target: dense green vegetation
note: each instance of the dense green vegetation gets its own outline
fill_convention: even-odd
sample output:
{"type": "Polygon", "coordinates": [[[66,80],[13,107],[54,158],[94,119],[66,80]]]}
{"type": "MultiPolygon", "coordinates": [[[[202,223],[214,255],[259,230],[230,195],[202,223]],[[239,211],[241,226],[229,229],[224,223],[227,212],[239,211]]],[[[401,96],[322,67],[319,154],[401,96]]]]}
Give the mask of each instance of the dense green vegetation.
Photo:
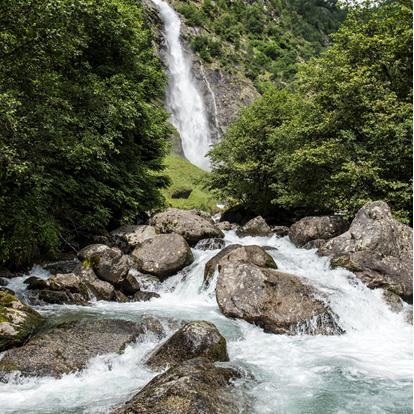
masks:
{"type": "Polygon", "coordinates": [[[168,204],[169,205],[176,208],[189,209],[198,208],[212,213],[217,210],[217,201],[210,192],[203,188],[203,182],[209,176],[207,172],[192,164],[184,158],[175,155],[166,156],[166,174],[170,178],[171,182],[167,189],[162,190],[168,204]],[[191,189],[192,191],[188,199],[173,199],[172,196],[176,190],[186,190],[191,189]]]}
{"type": "Polygon", "coordinates": [[[412,208],[411,190],[412,175],[412,4],[409,0],[384,1],[377,7],[371,1],[351,8],[344,24],[334,38],[334,44],[326,53],[302,66],[294,83],[285,89],[271,89],[260,99],[242,113],[223,139],[211,152],[214,169],[208,184],[219,195],[236,203],[241,202],[261,214],[270,215],[279,208],[298,210],[303,214],[313,214],[342,211],[351,217],[365,201],[379,199],[389,202],[398,218],[410,221],[412,208]]]}
{"type": "Polygon", "coordinates": [[[292,78],[296,71],[296,64],[317,54],[328,45],[328,34],[336,31],[344,16],[344,11],[337,7],[337,0],[263,0],[257,1],[235,0],[230,2],[226,0],[203,0],[199,2],[188,0],[174,0],[177,9],[186,19],[187,24],[204,29],[191,39],[191,44],[196,53],[207,62],[217,62],[228,71],[239,71],[251,78],[259,88],[268,81],[284,83],[292,78]]]}
{"type": "Polygon", "coordinates": [[[0,5],[0,263],[12,263],[17,266],[27,263],[38,254],[54,254],[65,244],[125,221],[133,222],[141,213],[164,203],[160,190],[168,181],[161,173],[170,128],[162,105],[165,83],[163,71],[154,53],[152,32],[145,27],[142,7],[135,0],[1,0],[0,5]]]}

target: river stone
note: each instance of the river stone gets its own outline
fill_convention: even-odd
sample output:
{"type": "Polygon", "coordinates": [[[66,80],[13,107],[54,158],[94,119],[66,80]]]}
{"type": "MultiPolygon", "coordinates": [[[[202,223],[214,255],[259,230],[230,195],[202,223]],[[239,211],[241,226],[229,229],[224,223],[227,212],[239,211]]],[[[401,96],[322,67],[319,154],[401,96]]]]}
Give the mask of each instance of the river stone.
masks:
{"type": "Polygon", "coordinates": [[[302,279],[297,276],[245,263],[228,263],[222,265],[220,270],[216,288],[216,298],[220,309],[225,316],[245,320],[261,327],[267,332],[278,334],[290,334],[330,335],[344,333],[336,322],[333,312],[321,300],[317,299],[318,291],[309,285],[302,279]]]}
{"type": "Polygon", "coordinates": [[[205,239],[201,240],[196,244],[195,249],[207,251],[205,250],[216,250],[221,249],[225,247],[225,242],[223,239],[215,238],[211,238],[209,239],[205,239]]]}
{"type": "Polygon", "coordinates": [[[154,369],[164,369],[168,367],[196,357],[203,357],[213,362],[218,361],[228,361],[229,359],[227,352],[225,339],[211,322],[203,321],[192,321],[181,328],[165,342],[158,347],[150,356],[147,361],[147,365],[154,369]]]}
{"type": "Polygon", "coordinates": [[[327,240],[343,233],[346,229],[346,223],[342,217],[338,216],[312,216],[303,218],[292,225],[289,229],[289,238],[297,247],[301,247],[313,240],[320,239],[327,240]]]}
{"type": "Polygon", "coordinates": [[[170,208],[163,212],[155,215],[150,219],[150,224],[154,226],[159,233],[176,233],[182,235],[189,244],[193,246],[200,240],[207,238],[224,238],[223,232],[219,229],[209,220],[191,211],[180,210],[174,208],[170,208]]]}
{"type": "Polygon", "coordinates": [[[79,259],[82,260],[83,267],[92,267],[96,274],[100,279],[108,282],[114,285],[117,283],[127,274],[131,264],[128,256],[123,254],[118,248],[111,248],[102,244],[93,244],[95,245],[90,245],[82,249],[78,254],[79,259]]]}
{"type": "Polygon", "coordinates": [[[21,345],[23,343],[40,327],[44,319],[40,314],[28,306],[22,303],[10,290],[0,289],[0,353],[10,348],[21,345]]]}
{"type": "Polygon", "coordinates": [[[289,227],[285,226],[273,226],[272,229],[273,234],[274,234],[278,237],[284,237],[288,235],[289,233],[289,227]]]}
{"type": "Polygon", "coordinates": [[[212,277],[213,277],[215,270],[225,264],[230,263],[250,263],[262,267],[277,269],[277,266],[274,260],[262,247],[254,245],[244,246],[236,244],[234,245],[229,245],[208,261],[205,266],[204,275],[204,285],[208,286],[212,277]]]}
{"type": "Polygon", "coordinates": [[[142,244],[146,240],[153,238],[157,235],[156,229],[154,227],[147,225],[125,225],[111,232],[111,237],[114,244],[118,247],[125,253],[129,253],[136,247],[142,244]]]}
{"type": "Polygon", "coordinates": [[[42,266],[43,268],[52,274],[53,274],[62,273],[60,274],[70,273],[74,272],[76,268],[80,265],[80,262],[78,258],[74,257],[71,258],[52,262],[43,263],[42,266]]]}
{"type": "Polygon", "coordinates": [[[413,274],[413,254],[412,229],[408,226],[399,222],[392,217],[390,208],[385,202],[378,201],[367,204],[359,210],[348,231],[341,235],[330,240],[319,249],[319,255],[330,255],[332,267],[342,266],[351,271],[370,288],[384,288],[396,294],[406,301],[412,302],[413,288],[412,280],[413,274]]]}
{"type": "Polygon", "coordinates": [[[223,231],[228,231],[233,230],[238,228],[239,227],[235,224],[233,224],[228,221],[223,221],[225,222],[220,222],[216,224],[216,227],[223,231]]]}
{"type": "Polygon", "coordinates": [[[318,249],[322,247],[327,241],[323,239],[316,239],[308,242],[303,246],[302,246],[303,248],[308,250],[313,249],[318,249]]]}
{"type": "Polygon", "coordinates": [[[206,359],[202,358],[195,358],[172,367],[164,373],[157,376],[151,381],[128,402],[112,411],[112,414],[130,414],[134,413],[147,414],[237,414],[241,412],[240,402],[234,394],[231,385],[231,381],[241,376],[235,369],[218,367],[206,359]]]}
{"type": "Polygon", "coordinates": [[[144,337],[150,326],[145,319],[140,322],[134,322],[122,320],[93,320],[89,319],[67,322],[52,328],[45,333],[32,338],[24,346],[7,351],[0,361],[0,378],[4,378],[7,373],[18,371],[24,376],[45,376],[60,377],[65,374],[83,369],[92,358],[104,354],[122,352],[127,345],[140,337],[144,337]]]}
{"type": "Polygon", "coordinates": [[[131,274],[129,272],[119,283],[118,281],[117,288],[121,291],[128,296],[133,295],[140,290],[140,285],[136,278],[131,274]]]}
{"type": "Polygon", "coordinates": [[[256,236],[266,237],[272,235],[272,229],[261,216],[259,216],[249,221],[243,226],[236,230],[236,233],[239,237],[256,236]]]}
{"type": "Polygon", "coordinates": [[[157,236],[142,243],[142,245],[134,249],[132,255],[136,262],[137,267],[140,272],[151,274],[163,279],[176,273],[193,262],[194,258],[190,248],[186,241],[181,235],[172,233],[173,234],[162,234],[157,236]]]}
{"type": "Polygon", "coordinates": [[[137,291],[133,296],[132,301],[142,302],[149,301],[154,298],[159,298],[160,296],[158,293],[146,291],[137,291]]]}

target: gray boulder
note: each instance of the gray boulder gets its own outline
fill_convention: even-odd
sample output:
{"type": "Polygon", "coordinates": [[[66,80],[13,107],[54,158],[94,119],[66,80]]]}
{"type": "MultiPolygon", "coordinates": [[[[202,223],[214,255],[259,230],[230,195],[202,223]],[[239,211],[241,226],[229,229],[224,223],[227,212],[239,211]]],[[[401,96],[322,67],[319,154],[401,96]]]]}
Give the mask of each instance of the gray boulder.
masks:
{"type": "Polygon", "coordinates": [[[266,237],[272,235],[272,229],[261,216],[259,216],[249,221],[243,226],[236,230],[236,234],[240,237],[253,236],[257,236],[266,237]]]}
{"type": "Polygon", "coordinates": [[[144,302],[149,301],[154,298],[158,298],[161,296],[160,295],[154,292],[146,291],[139,291],[135,293],[132,298],[131,301],[140,302],[144,302]]]}
{"type": "Polygon", "coordinates": [[[120,248],[124,253],[129,253],[136,247],[142,244],[146,240],[153,238],[157,235],[156,229],[154,227],[146,225],[125,225],[111,232],[111,236],[112,240],[116,247],[120,248]]]}
{"type": "Polygon", "coordinates": [[[289,233],[289,227],[285,226],[273,226],[272,228],[272,232],[278,237],[284,237],[288,235],[289,233]]]}
{"type": "Polygon", "coordinates": [[[8,349],[22,344],[42,325],[44,318],[37,312],[28,306],[24,304],[10,291],[6,289],[0,289],[0,353],[8,349]]]}
{"type": "Polygon", "coordinates": [[[268,254],[264,248],[255,245],[245,246],[236,244],[234,245],[230,245],[221,251],[206,263],[204,271],[204,285],[208,286],[212,277],[213,277],[215,270],[228,263],[247,263],[254,264],[261,267],[277,269],[277,266],[273,258],[268,254]]]}
{"type": "Polygon", "coordinates": [[[102,244],[94,244],[86,247],[79,251],[78,256],[82,263],[83,267],[91,267],[99,278],[112,284],[116,284],[127,274],[131,264],[128,256],[123,254],[118,248],[111,248],[102,244]]]}
{"type": "Polygon", "coordinates": [[[69,259],[65,259],[52,262],[42,263],[42,267],[48,271],[53,274],[62,273],[70,273],[74,272],[77,267],[79,266],[80,262],[76,257],[73,257],[69,259]]]}
{"type": "Polygon", "coordinates": [[[8,373],[16,371],[25,376],[47,376],[60,377],[65,374],[83,369],[91,358],[108,353],[121,353],[128,344],[138,339],[143,338],[152,326],[158,326],[146,318],[139,322],[133,322],[122,320],[82,320],[67,322],[52,328],[48,331],[31,339],[23,346],[7,351],[0,361],[0,378],[4,378],[8,373]]]}
{"type": "Polygon", "coordinates": [[[328,240],[329,239],[339,235],[346,230],[346,223],[342,217],[338,216],[322,216],[318,217],[307,217],[303,218],[292,225],[289,230],[289,238],[296,246],[301,247],[305,245],[309,242],[318,239],[328,240]]]}
{"type": "Polygon", "coordinates": [[[231,381],[240,377],[239,373],[231,368],[216,367],[213,363],[203,358],[195,358],[172,367],[164,373],[157,376],[151,381],[128,402],[112,411],[112,414],[129,414],[133,413],[148,414],[238,414],[241,412],[241,401],[237,398],[231,385],[231,381]]]}
{"type": "Polygon", "coordinates": [[[159,233],[176,233],[182,235],[189,244],[193,246],[200,240],[208,238],[223,238],[224,236],[223,232],[214,225],[212,221],[201,215],[192,211],[181,210],[173,208],[170,208],[163,212],[155,215],[150,219],[150,224],[155,227],[159,233]]]}
{"type": "Polygon", "coordinates": [[[308,250],[311,249],[318,249],[322,247],[327,241],[323,239],[316,239],[308,242],[303,246],[302,246],[303,248],[308,250]]]}
{"type": "Polygon", "coordinates": [[[338,334],[343,332],[336,322],[336,317],[326,304],[317,298],[319,292],[297,276],[245,263],[229,263],[221,266],[216,288],[216,294],[217,302],[223,314],[228,317],[242,319],[259,326],[268,332],[292,335],[301,333],[315,335],[321,334],[328,335],[338,334]]]}
{"type": "Polygon", "coordinates": [[[378,201],[367,204],[359,210],[348,231],[341,235],[330,240],[319,249],[319,254],[331,256],[332,267],[342,266],[351,271],[370,288],[384,288],[396,294],[406,301],[412,302],[413,289],[412,285],[413,267],[413,254],[412,229],[408,226],[399,222],[392,217],[390,208],[385,202],[378,201]]]}
{"type": "Polygon", "coordinates": [[[153,275],[163,279],[176,273],[193,262],[194,258],[187,242],[181,235],[172,233],[173,234],[162,234],[155,237],[144,242],[138,247],[134,249],[132,255],[135,260],[137,268],[141,272],[153,275]]]}
{"type": "Polygon", "coordinates": [[[218,361],[228,361],[229,359],[227,352],[225,339],[211,322],[203,321],[192,321],[181,328],[165,342],[158,347],[148,358],[147,363],[152,369],[164,369],[168,367],[196,357],[203,357],[213,362],[218,361]]]}
{"type": "Polygon", "coordinates": [[[235,230],[239,227],[235,224],[233,224],[228,221],[224,221],[216,224],[216,227],[223,231],[226,231],[235,230]]]}
{"type": "Polygon", "coordinates": [[[194,248],[200,250],[205,250],[203,251],[210,250],[216,250],[221,249],[225,247],[225,242],[223,239],[215,238],[212,238],[208,239],[204,239],[199,241],[194,248]]]}

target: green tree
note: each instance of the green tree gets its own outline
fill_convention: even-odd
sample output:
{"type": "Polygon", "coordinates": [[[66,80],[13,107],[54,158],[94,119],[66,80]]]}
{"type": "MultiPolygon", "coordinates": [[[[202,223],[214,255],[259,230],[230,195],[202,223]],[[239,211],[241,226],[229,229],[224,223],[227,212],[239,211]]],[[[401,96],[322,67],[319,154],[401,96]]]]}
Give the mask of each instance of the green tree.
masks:
{"type": "Polygon", "coordinates": [[[153,50],[153,35],[145,25],[142,7],[132,0],[3,0],[0,5],[0,262],[22,266],[40,254],[55,254],[64,244],[126,221],[133,221],[143,212],[162,204],[160,190],[168,180],[161,174],[169,130],[166,113],[160,108],[166,79],[153,50]]]}

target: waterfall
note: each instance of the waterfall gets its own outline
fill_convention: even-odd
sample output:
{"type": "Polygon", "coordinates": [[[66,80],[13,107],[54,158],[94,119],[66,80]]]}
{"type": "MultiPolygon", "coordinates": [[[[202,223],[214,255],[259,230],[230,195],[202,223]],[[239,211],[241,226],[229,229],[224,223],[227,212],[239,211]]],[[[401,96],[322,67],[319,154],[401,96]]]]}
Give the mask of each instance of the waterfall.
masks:
{"type": "Polygon", "coordinates": [[[203,169],[209,170],[209,161],[206,155],[209,150],[210,140],[210,134],[205,106],[201,95],[198,90],[191,71],[192,65],[191,59],[186,56],[180,40],[180,31],[181,23],[178,15],[165,1],[159,0],[151,0],[158,8],[162,19],[164,23],[165,37],[167,46],[167,52],[166,61],[168,68],[170,78],[166,101],[167,109],[171,114],[171,121],[181,136],[183,150],[186,157],[189,161],[203,169]]]}

